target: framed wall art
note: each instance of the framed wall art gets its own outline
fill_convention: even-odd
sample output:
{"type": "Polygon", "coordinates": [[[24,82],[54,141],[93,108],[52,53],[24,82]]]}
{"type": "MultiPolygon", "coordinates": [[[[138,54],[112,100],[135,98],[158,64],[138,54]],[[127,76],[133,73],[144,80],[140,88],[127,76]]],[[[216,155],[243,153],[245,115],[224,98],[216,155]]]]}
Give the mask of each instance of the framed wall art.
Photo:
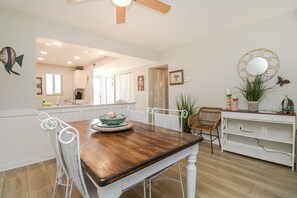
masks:
{"type": "Polygon", "coordinates": [[[142,75],[143,76],[138,76],[137,79],[137,83],[138,91],[144,91],[144,76],[142,75]]]}
{"type": "Polygon", "coordinates": [[[169,83],[170,85],[174,85],[183,84],[184,82],[183,70],[177,70],[175,71],[170,71],[169,74],[169,83]]]}
{"type": "Polygon", "coordinates": [[[42,78],[40,77],[36,77],[36,81],[37,95],[42,95],[42,78]]]}

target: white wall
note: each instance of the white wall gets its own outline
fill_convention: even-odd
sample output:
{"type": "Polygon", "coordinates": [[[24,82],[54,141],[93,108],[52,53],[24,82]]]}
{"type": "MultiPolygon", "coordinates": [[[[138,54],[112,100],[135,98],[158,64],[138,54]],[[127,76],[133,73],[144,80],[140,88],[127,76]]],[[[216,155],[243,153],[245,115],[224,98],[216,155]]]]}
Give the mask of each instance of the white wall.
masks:
{"type": "Polygon", "coordinates": [[[71,67],[42,64],[37,64],[37,71],[36,76],[38,77],[42,77],[42,88],[43,94],[41,95],[37,95],[37,99],[40,105],[43,98],[46,102],[50,102],[54,105],[55,105],[57,98],[57,96],[52,96],[46,95],[46,75],[47,73],[54,74],[58,74],[62,75],[62,94],[63,95],[59,96],[61,104],[62,103],[64,103],[64,100],[68,100],[69,99],[73,100],[74,99],[73,80],[73,72],[76,68],[71,67]]]}
{"type": "MultiPolygon", "coordinates": [[[[170,86],[169,91],[169,100],[170,106],[174,108],[174,97],[181,92],[190,94],[198,99],[198,106],[216,106],[225,107],[225,88],[231,87],[234,94],[239,95],[239,107],[245,109],[248,107],[246,101],[235,87],[240,87],[241,81],[237,73],[237,64],[239,60],[244,54],[250,50],[258,48],[266,48],[271,50],[279,56],[280,62],[280,69],[278,73],[291,81],[291,84],[287,85],[275,90],[264,97],[259,104],[260,109],[268,109],[273,110],[278,108],[283,98],[287,95],[294,101],[297,107],[297,80],[296,76],[297,72],[297,19],[294,13],[289,13],[284,15],[276,17],[240,28],[223,34],[199,41],[193,42],[186,45],[169,50],[161,54],[160,62],[169,64],[169,71],[183,69],[185,76],[190,78],[190,82],[180,85],[170,86]]],[[[269,83],[273,85],[277,81],[275,76],[269,83]]]]}
{"type": "Polygon", "coordinates": [[[135,93],[134,97],[135,97],[136,106],[143,107],[147,107],[148,105],[148,89],[149,91],[148,84],[148,70],[149,66],[145,66],[143,67],[137,68],[134,70],[134,74],[135,80],[134,79],[135,85],[135,93]],[[144,76],[144,91],[138,91],[137,82],[137,77],[139,76],[144,76]]]}
{"type": "Polygon", "coordinates": [[[24,54],[24,57],[22,67],[21,67],[16,63],[13,68],[13,70],[21,74],[18,76],[13,74],[9,75],[6,71],[1,61],[0,63],[0,80],[1,78],[0,88],[1,92],[0,107],[1,110],[18,109],[25,109],[29,108],[36,107],[36,82],[35,78],[36,76],[35,45],[35,41],[36,35],[34,30],[35,28],[35,19],[31,17],[22,15],[18,13],[14,12],[7,11],[0,8],[0,24],[6,28],[1,28],[0,35],[0,50],[4,47],[8,46],[13,48],[18,56],[24,54]]]}
{"type": "Polygon", "coordinates": [[[87,86],[85,92],[85,99],[87,102],[91,102],[95,101],[93,99],[93,66],[92,64],[85,66],[84,65],[84,69],[86,72],[88,81],[87,79],[87,86]]]}

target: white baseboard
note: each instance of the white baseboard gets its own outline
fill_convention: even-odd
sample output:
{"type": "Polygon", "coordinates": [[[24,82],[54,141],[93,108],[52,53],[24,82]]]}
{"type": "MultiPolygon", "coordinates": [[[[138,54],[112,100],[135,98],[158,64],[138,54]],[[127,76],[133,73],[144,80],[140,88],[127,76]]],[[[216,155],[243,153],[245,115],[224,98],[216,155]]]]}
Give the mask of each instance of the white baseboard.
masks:
{"type": "Polygon", "coordinates": [[[50,160],[55,158],[55,155],[50,155],[46,157],[41,159],[42,158],[34,158],[27,160],[22,161],[14,163],[5,164],[1,164],[0,167],[0,172],[1,172],[13,169],[22,167],[37,163],[39,163],[45,161],[50,160]]]}

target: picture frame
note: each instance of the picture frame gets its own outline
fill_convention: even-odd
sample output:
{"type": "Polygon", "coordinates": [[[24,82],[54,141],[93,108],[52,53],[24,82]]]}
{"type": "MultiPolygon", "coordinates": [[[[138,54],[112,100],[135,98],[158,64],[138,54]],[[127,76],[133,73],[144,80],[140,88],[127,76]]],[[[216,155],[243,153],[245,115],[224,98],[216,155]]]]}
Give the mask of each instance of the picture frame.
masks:
{"type": "Polygon", "coordinates": [[[42,77],[36,77],[36,84],[38,85],[42,85],[42,77]]]}
{"type": "Polygon", "coordinates": [[[138,76],[137,79],[137,88],[138,86],[137,90],[140,91],[144,91],[144,75],[140,76],[138,76]]]}
{"type": "Polygon", "coordinates": [[[175,85],[184,84],[184,79],[183,70],[176,70],[174,71],[170,71],[169,74],[169,84],[171,85],[175,85]]]}
{"type": "Polygon", "coordinates": [[[42,95],[42,78],[40,77],[36,77],[36,90],[37,88],[36,92],[37,90],[37,95],[42,95]]]}
{"type": "Polygon", "coordinates": [[[42,87],[38,87],[38,84],[37,86],[37,95],[42,95],[42,87]]]}

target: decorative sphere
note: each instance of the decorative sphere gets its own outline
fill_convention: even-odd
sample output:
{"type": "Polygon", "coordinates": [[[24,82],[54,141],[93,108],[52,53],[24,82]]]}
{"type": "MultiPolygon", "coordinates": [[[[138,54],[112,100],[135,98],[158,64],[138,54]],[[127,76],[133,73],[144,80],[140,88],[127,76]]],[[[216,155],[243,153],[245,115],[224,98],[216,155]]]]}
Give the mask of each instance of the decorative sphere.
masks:
{"type": "Polygon", "coordinates": [[[108,112],[107,115],[108,118],[113,119],[111,118],[116,118],[118,116],[113,112],[108,112]]]}

